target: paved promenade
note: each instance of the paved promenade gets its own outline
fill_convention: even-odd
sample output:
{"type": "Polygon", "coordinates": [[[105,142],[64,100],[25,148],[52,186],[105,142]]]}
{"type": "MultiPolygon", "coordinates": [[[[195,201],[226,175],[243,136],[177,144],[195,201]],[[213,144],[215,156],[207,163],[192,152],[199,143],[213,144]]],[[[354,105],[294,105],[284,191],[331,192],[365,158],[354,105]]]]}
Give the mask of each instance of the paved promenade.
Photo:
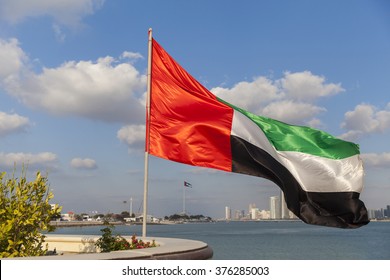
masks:
{"type": "MultiPolygon", "coordinates": [[[[106,253],[96,253],[93,243],[99,238],[95,236],[80,236],[58,235],[50,235],[46,240],[49,245],[49,251],[55,248],[59,255],[52,255],[37,257],[14,258],[14,259],[33,260],[130,260],[134,259],[175,260],[198,260],[211,259],[213,255],[212,249],[205,243],[201,241],[183,239],[152,237],[148,237],[143,241],[150,241],[155,240],[158,246],[152,248],[128,250],[118,251],[106,253]],[[73,246],[77,246],[79,250],[75,250],[73,246]],[[78,254],[76,251],[83,252],[78,254]]],[[[131,236],[123,236],[127,239],[131,239],[131,236]]]]}

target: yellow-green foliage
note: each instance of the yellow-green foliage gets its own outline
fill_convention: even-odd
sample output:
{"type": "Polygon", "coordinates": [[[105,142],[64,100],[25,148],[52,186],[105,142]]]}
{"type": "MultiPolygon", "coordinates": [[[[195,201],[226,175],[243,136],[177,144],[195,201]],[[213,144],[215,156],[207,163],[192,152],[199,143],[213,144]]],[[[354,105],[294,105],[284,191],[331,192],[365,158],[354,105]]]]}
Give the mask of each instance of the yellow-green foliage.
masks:
{"type": "Polygon", "coordinates": [[[0,258],[11,257],[38,256],[43,255],[47,252],[47,248],[43,246],[45,236],[42,233],[42,231],[52,232],[55,228],[50,225],[50,220],[54,217],[60,215],[61,208],[57,205],[52,209],[49,200],[53,198],[53,194],[49,189],[47,178],[43,176],[38,171],[34,180],[30,182],[27,181],[25,172],[24,170],[19,178],[15,178],[15,175],[8,179],[6,172],[0,173],[0,258]]]}

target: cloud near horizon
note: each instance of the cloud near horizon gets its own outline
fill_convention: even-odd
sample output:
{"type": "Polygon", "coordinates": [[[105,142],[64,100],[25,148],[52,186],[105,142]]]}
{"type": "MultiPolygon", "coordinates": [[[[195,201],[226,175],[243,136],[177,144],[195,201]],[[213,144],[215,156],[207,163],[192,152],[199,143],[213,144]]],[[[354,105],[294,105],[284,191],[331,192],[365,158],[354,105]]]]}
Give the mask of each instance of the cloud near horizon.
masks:
{"type": "Polygon", "coordinates": [[[40,169],[44,169],[50,171],[54,171],[58,169],[57,163],[58,159],[56,154],[49,152],[44,152],[36,154],[28,153],[4,153],[0,152],[0,167],[5,168],[12,168],[16,165],[17,166],[25,165],[28,169],[35,168],[40,169]]]}
{"type": "Polygon", "coordinates": [[[349,111],[345,113],[345,118],[341,125],[342,128],[348,131],[340,136],[340,137],[344,139],[352,140],[356,140],[360,138],[365,135],[375,133],[382,133],[390,129],[390,103],[388,103],[384,110],[380,110],[372,105],[363,103],[356,106],[353,111],[349,111]]]}
{"type": "Polygon", "coordinates": [[[369,168],[389,168],[390,166],[390,153],[383,153],[379,154],[375,153],[367,153],[361,155],[363,159],[364,165],[369,168]]]}
{"type": "Polygon", "coordinates": [[[117,137],[121,142],[126,144],[128,147],[130,152],[137,150],[141,150],[144,147],[145,143],[145,125],[129,125],[122,127],[117,133],[117,137]]]}
{"type": "Polygon", "coordinates": [[[341,87],[341,83],[336,84],[332,83],[326,83],[325,77],[312,74],[310,71],[297,72],[293,73],[287,71],[284,73],[284,77],[278,81],[280,85],[281,90],[289,97],[293,99],[304,101],[311,100],[315,100],[322,97],[330,96],[346,91],[341,87]]]}
{"type": "Polygon", "coordinates": [[[87,170],[97,169],[98,167],[95,160],[88,158],[83,158],[85,159],[79,158],[73,158],[70,164],[72,168],[79,169],[89,169],[87,170]]]}
{"type": "Polygon", "coordinates": [[[26,117],[21,116],[17,114],[9,114],[0,111],[0,137],[15,133],[21,132],[25,132],[31,125],[31,124],[28,118],[26,117]]]}

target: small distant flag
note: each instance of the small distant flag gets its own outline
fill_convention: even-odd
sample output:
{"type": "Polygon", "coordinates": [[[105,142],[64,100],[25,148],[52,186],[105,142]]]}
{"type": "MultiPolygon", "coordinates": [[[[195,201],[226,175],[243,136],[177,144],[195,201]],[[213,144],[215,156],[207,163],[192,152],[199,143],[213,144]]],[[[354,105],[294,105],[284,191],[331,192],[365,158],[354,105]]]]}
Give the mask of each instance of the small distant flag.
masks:
{"type": "Polygon", "coordinates": [[[188,182],[184,181],[184,185],[185,187],[189,187],[192,188],[192,185],[188,182]]]}

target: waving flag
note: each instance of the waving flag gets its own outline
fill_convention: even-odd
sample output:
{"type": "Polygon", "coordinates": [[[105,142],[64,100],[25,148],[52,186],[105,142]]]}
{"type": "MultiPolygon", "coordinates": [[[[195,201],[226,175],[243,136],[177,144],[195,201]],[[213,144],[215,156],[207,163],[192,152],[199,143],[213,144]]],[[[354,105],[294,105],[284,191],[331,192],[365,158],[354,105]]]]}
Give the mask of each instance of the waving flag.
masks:
{"type": "Polygon", "coordinates": [[[188,187],[192,188],[192,184],[191,184],[188,182],[184,181],[184,186],[187,187],[188,187]]]}
{"type": "Polygon", "coordinates": [[[363,168],[358,145],[338,139],[324,132],[307,127],[289,125],[279,121],[249,113],[218,98],[192,77],[153,39],[152,45],[151,87],[148,153],[170,160],[187,164],[262,177],[270,180],[280,187],[284,194],[287,207],[305,223],[345,228],[356,228],[368,223],[367,210],[359,197],[363,187],[363,168]]]}

